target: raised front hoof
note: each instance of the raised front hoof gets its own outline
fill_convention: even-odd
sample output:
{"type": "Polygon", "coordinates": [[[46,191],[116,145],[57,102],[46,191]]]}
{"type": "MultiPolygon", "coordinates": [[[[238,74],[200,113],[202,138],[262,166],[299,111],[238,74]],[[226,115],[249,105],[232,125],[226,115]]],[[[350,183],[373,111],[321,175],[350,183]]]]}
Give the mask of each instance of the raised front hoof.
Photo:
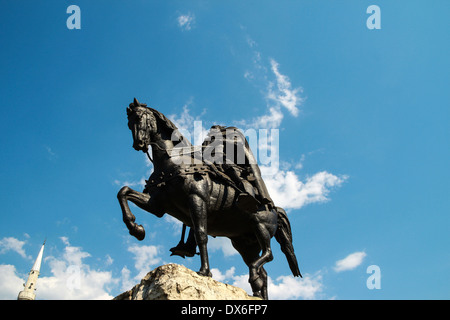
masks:
{"type": "Polygon", "coordinates": [[[140,241],[142,241],[145,237],[145,230],[143,226],[141,225],[137,225],[129,231],[130,235],[134,236],[136,238],[140,241]]]}
{"type": "Polygon", "coordinates": [[[197,272],[198,275],[208,277],[212,277],[212,272],[211,274],[210,270],[201,270],[197,272]]]}

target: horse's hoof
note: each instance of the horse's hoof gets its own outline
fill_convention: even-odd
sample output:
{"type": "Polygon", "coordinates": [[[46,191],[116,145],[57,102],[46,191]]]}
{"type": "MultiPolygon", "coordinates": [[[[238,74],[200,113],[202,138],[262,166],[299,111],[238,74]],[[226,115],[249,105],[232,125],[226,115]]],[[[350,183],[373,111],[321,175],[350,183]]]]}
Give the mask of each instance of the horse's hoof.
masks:
{"type": "Polygon", "coordinates": [[[264,299],[261,293],[259,292],[253,292],[253,297],[259,298],[263,300],[266,300],[268,299],[264,299]]]}
{"type": "Polygon", "coordinates": [[[212,277],[212,273],[209,270],[205,271],[201,270],[197,272],[198,275],[208,277],[212,277]]]}
{"type": "Polygon", "coordinates": [[[136,225],[133,229],[128,232],[135,237],[140,241],[142,241],[145,237],[145,230],[143,226],[141,225],[136,225]]]}
{"type": "Polygon", "coordinates": [[[250,285],[255,296],[258,295],[260,295],[260,293],[259,293],[264,286],[264,284],[263,280],[259,277],[258,276],[256,277],[251,277],[249,280],[250,285]]]}

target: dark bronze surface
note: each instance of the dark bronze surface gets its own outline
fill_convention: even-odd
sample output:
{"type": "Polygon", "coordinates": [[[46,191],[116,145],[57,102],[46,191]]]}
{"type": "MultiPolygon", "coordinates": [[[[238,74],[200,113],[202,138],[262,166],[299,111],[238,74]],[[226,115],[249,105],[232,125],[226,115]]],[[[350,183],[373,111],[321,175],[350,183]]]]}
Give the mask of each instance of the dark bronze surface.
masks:
{"type": "Polygon", "coordinates": [[[201,267],[198,273],[204,276],[211,276],[207,246],[208,235],[228,237],[249,268],[249,281],[255,296],[268,299],[267,284],[267,273],[262,266],[273,259],[270,243],[273,236],[278,241],[294,276],[301,276],[292,243],[292,235],[289,220],[284,210],[274,204],[267,190],[256,162],[245,138],[236,127],[213,126],[201,148],[196,148],[179,133],[175,125],[161,113],[134,99],[127,109],[129,128],[132,132],[134,149],[147,153],[151,147],[154,170],[149,179],[143,192],[138,192],[126,186],[122,187],[117,196],[123,213],[123,220],[132,235],[142,241],[146,235],[143,226],[135,223],[135,218],[128,205],[129,200],[142,209],[160,218],[167,213],[184,223],[181,242],[171,250],[173,254],[183,256],[194,256],[197,245],[200,253],[201,267]],[[184,240],[186,226],[191,228],[186,244],[184,240]],[[238,152],[228,152],[230,144],[238,152]]]}

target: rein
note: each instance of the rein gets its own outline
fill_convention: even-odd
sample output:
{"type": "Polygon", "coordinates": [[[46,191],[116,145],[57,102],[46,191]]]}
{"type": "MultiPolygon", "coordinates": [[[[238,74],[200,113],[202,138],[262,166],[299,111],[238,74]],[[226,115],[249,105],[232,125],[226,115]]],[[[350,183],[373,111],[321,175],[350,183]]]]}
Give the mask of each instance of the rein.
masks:
{"type": "Polygon", "coordinates": [[[147,150],[146,153],[148,157],[148,158],[153,164],[153,161],[151,157],[148,152],[147,150]]]}
{"type": "MultiPolygon", "coordinates": [[[[160,147],[157,143],[153,142],[149,142],[149,145],[152,145],[156,147],[161,151],[168,151],[160,147]]],[[[148,158],[153,164],[153,159],[151,157],[148,152],[148,151],[147,149],[146,153],[148,157],[148,158]]]]}

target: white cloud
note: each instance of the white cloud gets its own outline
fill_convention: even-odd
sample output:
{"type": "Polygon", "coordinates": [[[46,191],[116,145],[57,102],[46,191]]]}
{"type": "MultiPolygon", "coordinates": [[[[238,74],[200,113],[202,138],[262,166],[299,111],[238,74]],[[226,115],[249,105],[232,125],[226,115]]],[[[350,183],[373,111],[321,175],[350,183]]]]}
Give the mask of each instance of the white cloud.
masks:
{"type": "Polygon", "coordinates": [[[272,74],[275,78],[274,80],[269,80],[267,68],[263,66],[260,52],[255,51],[253,61],[253,71],[248,70],[244,73],[244,77],[250,81],[254,81],[257,74],[260,82],[261,80],[264,84],[265,98],[267,102],[267,112],[260,116],[256,117],[250,121],[241,120],[239,123],[246,127],[255,128],[263,128],[268,129],[275,128],[279,128],[284,117],[283,109],[286,109],[292,116],[297,117],[304,99],[298,95],[303,92],[302,87],[292,88],[292,84],[288,76],[283,74],[279,70],[279,63],[273,59],[270,59],[270,62],[272,74]]]}
{"type": "Polygon", "coordinates": [[[234,248],[231,243],[231,240],[225,237],[215,237],[217,238],[210,237],[208,241],[208,248],[212,251],[222,251],[222,252],[225,257],[229,257],[235,255],[239,254],[238,253],[234,248]]]}
{"type": "Polygon", "coordinates": [[[319,172],[310,177],[306,178],[306,181],[302,182],[294,171],[285,171],[278,169],[271,167],[261,166],[261,172],[269,192],[276,205],[288,209],[298,209],[310,203],[327,201],[331,189],[341,186],[344,181],[349,177],[346,176],[337,176],[325,171],[319,172]]]}
{"type": "MultiPolygon", "coordinates": [[[[124,180],[116,179],[113,181],[114,185],[121,186],[128,186],[128,187],[144,189],[144,188],[146,184],[145,177],[141,177],[141,179],[133,181],[134,180],[124,180]]],[[[148,159],[146,155],[146,159],[148,159]]]]}
{"type": "MultiPolygon", "coordinates": [[[[278,300],[301,299],[318,299],[323,290],[323,281],[321,273],[319,272],[314,275],[306,275],[302,278],[294,277],[290,275],[286,276],[280,276],[274,281],[269,275],[268,280],[268,285],[269,299],[278,300]]],[[[250,295],[252,295],[252,290],[248,280],[248,274],[240,275],[235,275],[235,268],[233,267],[223,273],[218,269],[214,268],[211,271],[215,280],[231,284],[245,290],[250,295]]]]}
{"type": "Polygon", "coordinates": [[[105,265],[108,266],[112,265],[114,261],[114,260],[108,253],[105,258],[105,265]]]}
{"type": "Polygon", "coordinates": [[[189,108],[192,103],[193,99],[191,98],[190,97],[189,101],[184,104],[182,108],[184,110],[179,114],[174,114],[168,115],[168,118],[176,125],[179,130],[185,130],[192,131],[194,124],[195,121],[199,121],[200,120],[198,116],[197,117],[191,116],[189,108]]]}
{"type": "Polygon", "coordinates": [[[147,246],[148,245],[140,245],[134,244],[129,247],[128,251],[134,254],[135,267],[139,274],[134,278],[139,280],[145,276],[148,272],[152,270],[155,265],[161,262],[161,258],[158,256],[159,252],[159,247],[151,245],[147,246]]]}
{"type": "Polygon", "coordinates": [[[279,128],[284,117],[283,113],[282,112],[279,107],[270,107],[267,113],[261,116],[256,117],[254,120],[247,125],[248,127],[259,128],[271,129],[274,128],[279,128]]]}
{"type": "Polygon", "coordinates": [[[50,160],[54,160],[58,158],[58,155],[48,146],[44,146],[47,152],[47,159],[50,160]]]}
{"type": "Polygon", "coordinates": [[[91,255],[87,252],[83,251],[81,247],[75,247],[70,245],[67,237],[60,237],[65,246],[62,256],[57,257],[53,256],[46,257],[44,260],[49,265],[52,276],[41,275],[38,280],[36,293],[37,299],[74,300],[111,299],[114,297],[109,294],[110,287],[117,284],[120,281],[112,276],[112,272],[95,270],[83,261],[91,255]]]}
{"type": "Polygon", "coordinates": [[[235,267],[232,267],[223,273],[218,269],[216,268],[212,268],[211,271],[213,278],[214,279],[218,281],[223,282],[227,281],[227,279],[232,279],[234,275],[235,271],[235,267]]]}
{"type": "Polygon", "coordinates": [[[203,122],[201,118],[204,114],[205,110],[199,115],[195,116],[192,115],[189,108],[193,101],[192,97],[183,107],[183,111],[179,114],[172,114],[167,116],[177,127],[179,131],[191,144],[196,145],[201,145],[203,142],[209,131],[204,127],[203,122]]]}
{"type": "Polygon", "coordinates": [[[254,74],[252,72],[248,71],[247,70],[244,74],[244,78],[248,79],[249,80],[255,79],[254,78],[254,74]]]}
{"type": "Polygon", "coordinates": [[[269,86],[268,98],[274,101],[278,105],[285,107],[293,116],[297,116],[299,112],[298,108],[304,100],[297,95],[304,90],[300,87],[292,90],[292,85],[288,76],[284,75],[279,72],[279,63],[272,59],[270,61],[271,65],[271,69],[274,74],[276,78],[276,89],[272,82],[269,86]]]}
{"type": "Polygon", "coordinates": [[[67,264],[72,265],[76,265],[81,266],[84,259],[91,256],[88,252],[84,252],[81,247],[76,247],[72,246],[67,242],[64,250],[63,259],[67,264]]]}
{"type": "Polygon", "coordinates": [[[323,290],[322,275],[321,277],[320,273],[313,276],[307,275],[302,278],[290,276],[280,276],[274,282],[269,276],[268,283],[269,299],[280,300],[303,299],[307,300],[316,299],[320,298],[319,295],[323,290]]]}
{"type": "Polygon", "coordinates": [[[352,270],[359,266],[363,261],[363,260],[366,256],[366,252],[360,251],[362,252],[355,252],[349,255],[343,259],[337,261],[335,265],[334,269],[336,272],[340,272],[350,270],[352,270]]]}
{"type": "MultiPolygon", "coordinates": [[[[36,285],[36,299],[43,300],[81,300],[104,299],[112,299],[113,297],[110,293],[111,289],[119,284],[122,279],[113,277],[112,272],[93,269],[85,260],[92,256],[80,247],[71,246],[67,237],[60,237],[64,247],[62,254],[44,257],[44,262],[49,269],[50,276],[47,271],[42,272],[36,285]]],[[[18,294],[23,288],[22,284],[25,282],[27,275],[19,275],[14,265],[4,264],[0,266],[0,299],[16,299],[18,294]]],[[[108,254],[105,260],[107,266],[112,262],[112,258],[108,254]]]]}
{"type": "Polygon", "coordinates": [[[25,281],[20,277],[17,274],[15,266],[7,264],[3,265],[0,265],[0,284],[1,282],[0,291],[0,300],[12,300],[17,298],[19,291],[23,290],[23,285],[25,281]]]}
{"type": "Polygon", "coordinates": [[[183,15],[179,15],[177,18],[178,26],[183,30],[187,31],[191,30],[195,22],[195,15],[191,13],[190,13],[183,15]]]}
{"type": "Polygon", "coordinates": [[[250,121],[242,121],[238,122],[245,126],[253,128],[277,128],[280,126],[284,116],[282,109],[286,109],[292,116],[297,117],[299,113],[300,107],[305,100],[298,95],[304,91],[301,87],[297,87],[293,88],[291,81],[288,76],[280,72],[280,64],[274,59],[269,59],[271,74],[269,72],[263,61],[261,52],[255,49],[257,43],[248,35],[246,35],[246,41],[249,47],[252,51],[252,63],[248,69],[244,72],[244,78],[261,88],[264,93],[264,98],[266,99],[268,111],[266,114],[259,116],[250,121]]]}
{"type": "MultiPolygon", "coordinates": [[[[51,275],[41,274],[37,283],[36,298],[46,300],[80,300],[103,299],[113,299],[109,292],[112,286],[116,286],[121,280],[112,276],[112,272],[108,271],[95,270],[83,261],[91,255],[87,252],[83,251],[81,247],[75,247],[70,245],[67,237],[60,237],[65,247],[62,255],[56,256],[48,256],[43,261],[49,266],[51,275]]],[[[25,281],[22,276],[18,275],[16,268],[11,265],[4,264],[0,266],[0,299],[16,299],[19,292],[23,289],[22,285],[25,281]]]]}
{"type": "Polygon", "coordinates": [[[70,245],[68,237],[63,236],[59,238],[61,239],[60,240],[67,246],[68,246],[70,245]]]}
{"type": "Polygon", "coordinates": [[[25,245],[26,241],[21,241],[13,237],[4,237],[4,238],[0,240],[0,254],[3,254],[9,251],[12,251],[17,253],[24,258],[31,259],[31,256],[27,256],[23,247],[25,245]]]}
{"type": "Polygon", "coordinates": [[[135,284],[136,286],[136,282],[133,278],[133,280],[130,278],[131,272],[126,266],[122,268],[121,273],[121,283],[122,281],[121,290],[123,292],[129,290],[134,287],[135,284]]]}
{"type": "Polygon", "coordinates": [[[305,156],[303,153],[299,161],[295,164],[294,168],[300,170],[303,168],[303,164],[305,160],[305,156]]]}

